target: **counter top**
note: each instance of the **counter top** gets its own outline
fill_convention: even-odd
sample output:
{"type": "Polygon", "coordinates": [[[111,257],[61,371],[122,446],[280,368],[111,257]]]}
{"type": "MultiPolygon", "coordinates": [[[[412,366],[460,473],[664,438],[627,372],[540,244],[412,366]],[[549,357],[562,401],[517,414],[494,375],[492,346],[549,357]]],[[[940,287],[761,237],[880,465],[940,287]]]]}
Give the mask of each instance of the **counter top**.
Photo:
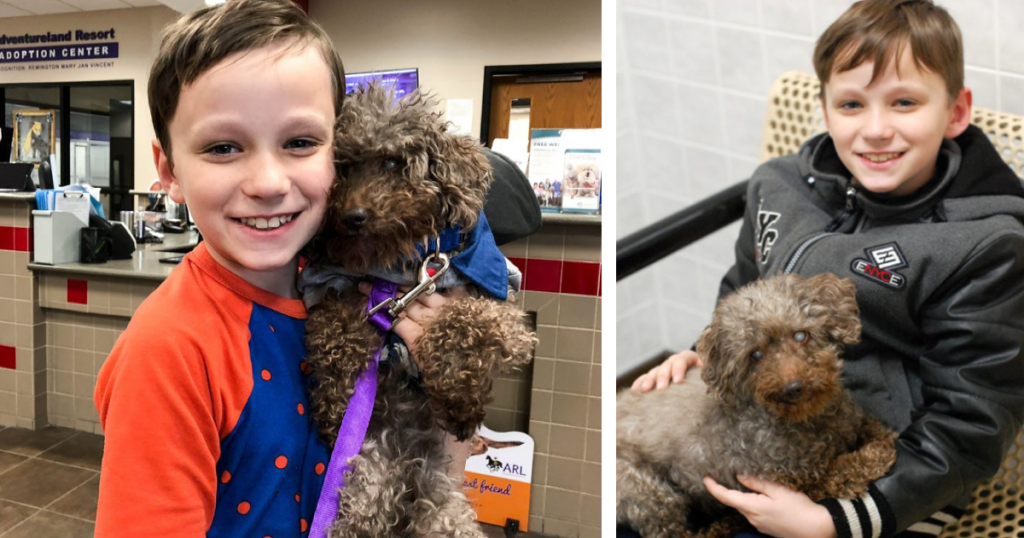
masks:
{"type": "Polygon", "coordinates": [[[572,225],[597,226],[601,225],[602,219],[600,214],[559,213],[542,213],[542,224],[572,225]]]}
{"type": "Polygon", "coordinates": [[[180,252],[167,252],[166,249],[173,249],[197,244],[198,234],[194,231],[182,234],[164,234],[164,243],[142,243],[129,260],[111,260],[105,263],[98,264],[66,263],[54,265],[40,264],[29,262],[28,267],[32,271],[58,272],[89,275],[123,277],[147,280],[164,280],[178,264],[159,263],[160,259],[184,254],[180,252]]]}
{"type": "MultiPolygon", "coordinates": [[[[167,252],[168,249],[174,249],[196,244],[198,237],[195,231],[184,234],[165,234],[163,243],[149,243],[140,245],[130,260],[111,260],[105,263],[98,264],[66,263],[54,265],[41,264],[30,262],[27,267],[32,271],[57,272],[88,275],[124,277],[138,279],[163,281],[177,265],[158,262],[163,258],[182,255],[182,252],[167,252]]],[[[601,215],[561,213],[543,213],[542,222],[546,224],[569,225],[601,226],[601,215]]],[[[32,197],[29,193],[12,193],[7,196],[32,197]]],[[[0,200],[4,199],[1,193],[0,200]]]]}
{"type": "Polygon", "coordinates": [[[0,192],[0,201],[35,201],[35,192],[0,192]]]}

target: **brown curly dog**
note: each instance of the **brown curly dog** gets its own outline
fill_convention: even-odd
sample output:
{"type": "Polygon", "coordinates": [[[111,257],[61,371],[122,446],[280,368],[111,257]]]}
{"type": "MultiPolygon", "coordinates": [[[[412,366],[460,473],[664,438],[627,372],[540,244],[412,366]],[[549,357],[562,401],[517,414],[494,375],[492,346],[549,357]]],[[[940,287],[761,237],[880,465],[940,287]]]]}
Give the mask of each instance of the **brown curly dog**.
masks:
{"type": "Polygon", "coordinates": [[[742,514],[714,500],[701,481],[708,475],[726,487],[748,491],[737,482],[736,475],[760,477],[803,492],[813,500],[857,497],[867,492],[868,484],[884,475],[895,461],[894,434],[861,410],[841,384],[841,347],[859,341],[861,328],[853,283],[828,273],[806,279],[791,275],[759,280],[722,299],[696,347],[705,364],[699,378],[689,373],[684,383],[647,394],[621,393],[617,402],[617,521],[638,531],[645,538],[676,537],[729,537],[749,526],[742,514]]]}
{"type": "MultiPolygon", "coordinates": [[[[507,303],[472,291],[469,296],[450,299],[424,327],[424,333],[416,342],[416,364],[405,349],[380,365],[375,403],[365,440],[340,493],[338,518],[329,530],[329,537],[409,537],[432,536],[483,537],[473,511],[462,491],[461,481],[449,477],[451,458],[445,451],[445,431],[465,441],[483,421],[494,374],[529,362],[536,340],[510,296],[507,303]]],[[[397,102],[390,93],[375,84],[346,97],[336,128],[335,149],[338,177],[330,193],[325,223],[306,254],[311,258],[303,273],[334,263],[350,274],[370,273],[379,268],[390,268],[395,274],[421,266],[416,247],[453,224],[466,232],[475,226],[492,176],[489,164],[474,140],[445,133],[446,126],[417,92],[397,102]]],[[[366,368],[385,339],[367,320],[367,299],[353,285],[339,292],[331,289],[309,312],[306,341],[313,379],[310,409],[328,446],[333,447],[358,375],[366,368]]]]}

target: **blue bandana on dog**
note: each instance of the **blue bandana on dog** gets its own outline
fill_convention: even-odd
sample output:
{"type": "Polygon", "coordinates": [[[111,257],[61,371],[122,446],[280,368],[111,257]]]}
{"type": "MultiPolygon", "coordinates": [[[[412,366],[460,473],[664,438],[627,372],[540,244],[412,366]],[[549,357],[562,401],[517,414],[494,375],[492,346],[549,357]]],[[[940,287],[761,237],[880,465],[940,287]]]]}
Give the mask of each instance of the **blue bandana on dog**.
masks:
{"type": "MultiPolygon", "coordinates": [[[[481,210],[476,225],[465,236],[463,250],[450,258],[451,267],[437,280],[437,287],[441,289],[471,283],[493,297],[503,301],[508,299],[508,289],[519,292],[522,274],[498,249],[485,215],[481,210]]],[[[339,265],[313,265],[305,267],[300,274],[297,286],[308,309],[322,301],[328,290],[333,289],[340,293],[357,284],[367,276],[371,276],[399,284],[414,285],[419,281],[418,266],[414,264],[408,268],[373,269],[367,273],[359,274],[348,271],[339,265]]],[[[443,230],[440,239],[442,252],[447,252],[460,247],[461,229],[454,227],[443,230]]],[[[436,248],[436,241],[430,241],[429,250],[421,246],[416,247],[423,257],[436,248]]]]}
{"type": "MultiPolygon", "coordinates": [[[[509,277],[505,258],[497,246],[485,215],[481,210],[476,226],[469,232],[462,251],[450,259],[451,266],[490,295],[503,301],[507,299],[509,277]]],[[[461,230],[460,226],[443,229],[440,239],[440,252],[447,252],[457,249],[460,243],[461,230]]],[[[423,258],[430,252],[421,246],[416,246],[423,258]]]]}

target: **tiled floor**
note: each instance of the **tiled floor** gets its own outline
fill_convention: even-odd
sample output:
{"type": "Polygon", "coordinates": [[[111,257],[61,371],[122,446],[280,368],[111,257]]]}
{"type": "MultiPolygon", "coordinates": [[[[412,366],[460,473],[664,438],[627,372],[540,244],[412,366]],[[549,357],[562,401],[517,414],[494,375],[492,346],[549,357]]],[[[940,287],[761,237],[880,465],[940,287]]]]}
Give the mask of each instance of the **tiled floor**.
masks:
{"type": "MultiPolygon", "coordinates": [[[[81,538],[92,537],[98,496],[99,472],[103,449],[103,437],[58,427],[48,427],[39,431],[0,427],[0,538],[81,538]]],[[[485,533],[489,538],[505,538],[504,529],[495,526],[483,525],[485,533]]],[[[539,535],[518,534],[523,537],[539,535]]]]}
{"type": "Polygon", "coordinates": [[[98,492],[98,480],[103,442],[103,437],[63,428],[49,427],[39,431],[12,428],[0,429],[0,538],[45,537],[79,538],[92,536],[98,492]]]}

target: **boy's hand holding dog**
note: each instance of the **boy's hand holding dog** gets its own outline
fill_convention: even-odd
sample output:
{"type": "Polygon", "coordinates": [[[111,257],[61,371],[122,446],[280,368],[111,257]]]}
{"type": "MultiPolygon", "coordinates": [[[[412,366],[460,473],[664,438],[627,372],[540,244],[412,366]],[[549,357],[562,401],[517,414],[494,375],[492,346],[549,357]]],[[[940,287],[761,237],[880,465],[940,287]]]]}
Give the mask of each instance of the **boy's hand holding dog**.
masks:
{"type": "MultiPolygon", "coordinates": [[[[404,314],[391,330],[406,343],[413,360],[421,370],[424,366],[417,351],[417,340],[424,334],[426,326],[437,316],[437,311],[451,299],[466,297],[469,293],[464,286],[457,286],[431,294],[421,294],[405,308],[404,314]]],[[[372,287],[369,282],[361,282],[358,286],[359,292],[369,297],[372,287]]],[[[399,288],[402,293],[408,292],[411,287],[403,286],[399,288]]]]}
{"type": "Polygon", "coordinates": [[[808,496],[783,485],[751,477],[740,476],[738,479],[742,485],[753,491],[749,493],[728,489],[709,477],[704,477],[704,484],[707,489],[718,501],[737,510],[760,532],[776,538],[835,538],[837,535],[833,521],[826,508],[813,502],[808,496]]]}
{"type": "Polygon", "coordinates": [[[631,391],[637,393],[645,393],[653,389],[662,390],[668,387],[669,383],[678,384],[684,382],[686,371],[693,367],[703,368],[703,362],[696,352],[689,350],[685,350],[671,356],[661,364],[654,367],[649,371],[636,379],[631,387],[631,391]]]}

